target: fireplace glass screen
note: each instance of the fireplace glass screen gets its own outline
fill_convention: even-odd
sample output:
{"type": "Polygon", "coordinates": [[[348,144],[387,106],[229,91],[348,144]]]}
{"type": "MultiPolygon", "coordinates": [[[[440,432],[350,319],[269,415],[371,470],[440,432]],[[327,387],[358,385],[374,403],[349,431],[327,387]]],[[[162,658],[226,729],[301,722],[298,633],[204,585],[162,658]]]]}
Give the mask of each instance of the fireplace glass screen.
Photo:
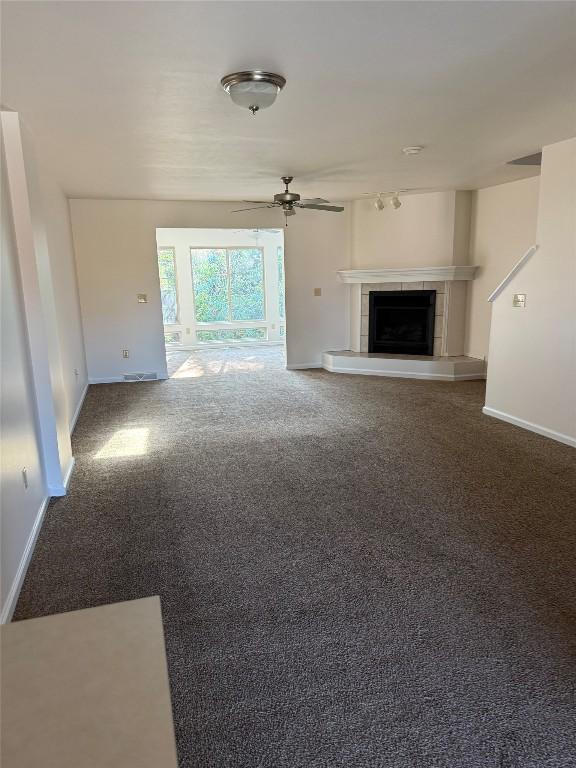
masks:
{"type": "Polygon", "coordinates": [[[369,352],[399,354],[433,355],[435,306],[436,292],[432,290],[415,290],[413,291],[374,291],[369,293],[369,352]]]}

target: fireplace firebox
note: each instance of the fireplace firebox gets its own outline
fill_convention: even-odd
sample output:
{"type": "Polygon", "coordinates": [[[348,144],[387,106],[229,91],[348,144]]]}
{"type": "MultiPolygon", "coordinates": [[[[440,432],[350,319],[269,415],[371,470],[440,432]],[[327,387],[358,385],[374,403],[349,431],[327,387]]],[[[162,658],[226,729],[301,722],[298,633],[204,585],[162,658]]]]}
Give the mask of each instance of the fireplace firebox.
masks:
{"type": "Polygon", "coordinates": [[[407,290],[405,291],[370,291],[369,299],[368,351],[375,353],[426,355],[433,355],[436,290],[407,290]]]}

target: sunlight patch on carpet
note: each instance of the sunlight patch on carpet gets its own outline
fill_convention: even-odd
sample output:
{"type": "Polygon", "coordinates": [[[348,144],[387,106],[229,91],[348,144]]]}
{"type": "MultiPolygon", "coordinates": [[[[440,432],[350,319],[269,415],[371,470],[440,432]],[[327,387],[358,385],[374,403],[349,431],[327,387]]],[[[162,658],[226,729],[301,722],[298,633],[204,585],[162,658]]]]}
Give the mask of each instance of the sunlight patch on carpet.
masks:
{"type": "Polygon", "coordinates": [[[149,428],[129,428],[116,431],[112,436],[95,456],[95,459],[102,459],[119,458],[145,455],[147,451],[148,438],[150,432],[149,428]]]}

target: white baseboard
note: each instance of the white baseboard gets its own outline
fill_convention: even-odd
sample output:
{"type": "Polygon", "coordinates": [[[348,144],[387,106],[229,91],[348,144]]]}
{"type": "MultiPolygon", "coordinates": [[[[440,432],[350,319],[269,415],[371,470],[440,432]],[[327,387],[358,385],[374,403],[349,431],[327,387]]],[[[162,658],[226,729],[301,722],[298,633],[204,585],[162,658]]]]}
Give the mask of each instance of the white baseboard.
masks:
{"type": "Polygon", "coordinates": [[[120,382],[125,383],[124,377],[119,376],[113,377],[103,377],[89,378],[88,383],[91,384],[120,383],[120,382]]]}
{"type": "Polygon", "coordinates": [[[72,456],[69,464],[64,475],[62,484],[56,485],[48,485],[48,492],[50,497],[60,497],[66,495],[69,486],[70,480],[75,464],[75,458],[72,456]]]}
{"type": "Polygon", "coordinates": [[[287,370],[298,370],[313,369],[317,369],[322,368],[322,364],[317,362],[312,363],[307,363],[287,364],[286,367],[287,370]]]}
{"type": "Polygon", "coordinates": [[[156,381],[161,381],[169,379],[169,375],[158,375],[156,379],[151,379],[140,381],[126,381],[123,376],[108,377],[96,378],[89,378],[89,385],[95,384],[99,384],[122,383],[129,384],[150,383],[156,381]]]}
{"type": "Polygon", "coordinates": [[[576,448],[576,438],[564,434],[519,418],[492,408],[484,406],[482,410],[484,414],[528,430],[543,436],[576,448]]]}
{"type": "Polygon", "coordinates": [[[21,589],[34,549],[44,518],[50,497],[47,497],[42,503],[36,516],[33,527],[28,538],[22,557],[5,602],[0,614],[0,624],[8,623],[11,619],[16,606],[21,589]]]}
{"type": "Polygon", "coordinates": [[[70,434],[72,434],[81,411],[87,391],[88,391],[89,383],[87,382],[81,395],[78,402],[70,424],[70,434]]]}

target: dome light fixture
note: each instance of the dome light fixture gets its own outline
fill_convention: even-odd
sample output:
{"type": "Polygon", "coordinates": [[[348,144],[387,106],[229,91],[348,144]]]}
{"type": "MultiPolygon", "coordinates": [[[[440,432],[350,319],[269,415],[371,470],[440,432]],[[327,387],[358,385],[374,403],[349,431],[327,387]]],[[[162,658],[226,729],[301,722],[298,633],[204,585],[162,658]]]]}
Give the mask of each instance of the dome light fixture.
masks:
{"type": "Polygon", "coordinates": [[[286,81],[283,76],[273,73],[260,70],[235,72],[221,78],[221,85],[230,96],[233,102],[243,108],[247,108],[254,116],[257,111],[270,107],[275,101],[279,92],[284,88],[286,81]]]}

